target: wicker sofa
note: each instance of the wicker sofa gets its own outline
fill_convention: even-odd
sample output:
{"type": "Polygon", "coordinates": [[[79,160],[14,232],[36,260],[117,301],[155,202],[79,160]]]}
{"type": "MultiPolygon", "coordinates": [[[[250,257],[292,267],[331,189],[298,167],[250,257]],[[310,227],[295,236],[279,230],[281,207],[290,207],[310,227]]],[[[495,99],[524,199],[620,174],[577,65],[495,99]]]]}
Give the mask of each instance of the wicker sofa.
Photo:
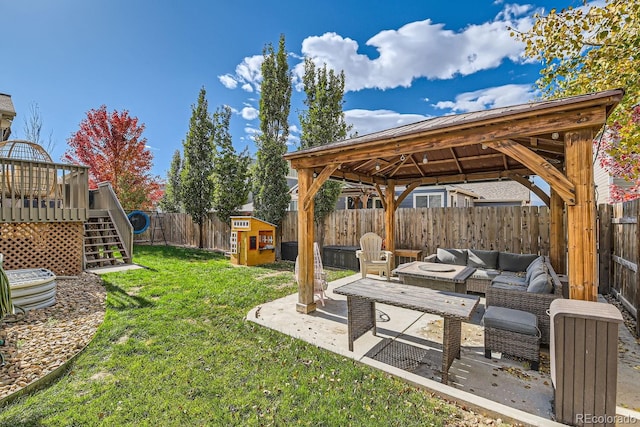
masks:
{"type": "Polygon", "coordinates": [[[527,291],[527,287],[516,284],[508,284],[495,281],[487,288],[485,307],[494,306],[520,310],[535,314],[538,320],[538,327],[541,333],[541,338],[540,343],[549,345],[550,341],[550,318],[548,312],[551,302],[559,298],[563,298],[563,289],[562,284],[550,263],[548,257],[543,257],[543,267],[546,271],[547,277],[551,288],[550,292],[535,292],[527,291]]]}
{"type": "Polygon", "coordinates": [[[547,313],[552,301],[563,296],[562,284],[550,263],[549,258],[532,254],[516,254],[505,252],[476,250],[472,249],[439,249],[437,253],[426,257],[423,261],[445,263],[459,265],[467,265],[476,268],[476,272],[467,280],[467,291],[472,291],[484,293],[486,297],[486,307],[492,306],[503,307],[536,314],[538,327],[541,333],[541,343],[549,345],[550,331],[550,319],[547,313]]]}
{"type": "Polygon", "coordinates": [[[502,275],[517,275],[524,272],[531,262],[539,256],[535,254],[518,254],[506,252],[470,249],[452,249],[438,248],[436,253],[423,258],[425,262],[429,262],[459,265],[465,265],[477,269],[466,281],[467,291],[486,294],[488,287],[495,278],[502,275]]]}

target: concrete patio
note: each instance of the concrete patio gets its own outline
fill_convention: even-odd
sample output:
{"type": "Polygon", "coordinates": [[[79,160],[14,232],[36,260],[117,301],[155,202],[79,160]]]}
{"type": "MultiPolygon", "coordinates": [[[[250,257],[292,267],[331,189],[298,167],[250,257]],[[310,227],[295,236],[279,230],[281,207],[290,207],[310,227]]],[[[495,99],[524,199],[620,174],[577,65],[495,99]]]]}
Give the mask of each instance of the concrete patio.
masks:
{"type": "MultiPolygon", "coordinates": [[[[449,385],[441,385],[439,372],[442,343],[442,317],[377,303],[377,336],[368,333],[355,341],[353,353],[348,350],[346,297],[333,293],[332,289],[360,278],[359,274],[330,283],[324,308],[318,300],[317,311],[307,315],[296,312],[297,293],[256,307],[248,313],[247,319],[251,321],[384,371],[483,414],[511,422],[532,425],[561,425],[553,421],[553,391],[549,370],[549,349],[542,348],[540,372],[529,370],[526,362],[505,358],[496,352],[491,359],[484,358],[483,331],[480,321],[484,312],[484,298],[480,303],[470,323],[463,323],[461,359],[454,361],[449,372],[449,385]]],[[[625,326],[620,325],[617,403],[619,415],[633,422],[640,423],[640,389],[640,352],[636,341],[625,326]]]]}

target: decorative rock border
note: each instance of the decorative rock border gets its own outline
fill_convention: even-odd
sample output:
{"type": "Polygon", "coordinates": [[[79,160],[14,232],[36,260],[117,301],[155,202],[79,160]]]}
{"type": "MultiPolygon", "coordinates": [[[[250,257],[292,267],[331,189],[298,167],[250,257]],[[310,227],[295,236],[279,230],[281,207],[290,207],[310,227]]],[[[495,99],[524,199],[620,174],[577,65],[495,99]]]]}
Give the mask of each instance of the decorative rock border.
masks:
{"type": "Polygon", "coordinates": [[[0,347],[5,359],[5,366],[0,367],[0,407],[19,396],[45,386],[63,374],[71,363],[84,349],[92,339],[104,319],[105,309],[106,291],[99,277],[93,274],[83,273],[76,279],[57,279],[57,301],[55,305],[41,309],[28,311],[24,316],[18,315],[8,316],[0,324],[0,335],[5,341],[5,346],[0,347]]]}

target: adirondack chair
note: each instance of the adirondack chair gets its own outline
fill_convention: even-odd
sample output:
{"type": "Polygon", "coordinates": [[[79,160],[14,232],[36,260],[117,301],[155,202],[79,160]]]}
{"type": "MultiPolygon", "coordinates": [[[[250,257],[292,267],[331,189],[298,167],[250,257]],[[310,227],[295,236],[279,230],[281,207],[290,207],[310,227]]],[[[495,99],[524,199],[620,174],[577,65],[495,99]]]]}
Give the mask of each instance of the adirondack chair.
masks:
{"type": "Polygon", "coordinates": [[[390,280],[391,268],[393,253],[382,249],[383,238],[372,232],[368,232],[363,235],[360,240],[361,249],[356,251],[356,257],[359,258],[361,274],[364,279],[368,273],[376,273],[379,275],[385,274],[386,280],[390,280]]]}
{"type": "MultiPolygon", "coordinates": [[[[314,295],[318,296],[322,305],[325,305],[324,299],[327,298],[325,292],[328,287],[328,284],[326,278],[326,274],[323,269],[323,266],[319,246],[317,242],[314,242],[314,295]]],[[[295,266],[295,277],[297,282],[299,282],[299,264],[298,257],[296,257],[295,266]]]]}

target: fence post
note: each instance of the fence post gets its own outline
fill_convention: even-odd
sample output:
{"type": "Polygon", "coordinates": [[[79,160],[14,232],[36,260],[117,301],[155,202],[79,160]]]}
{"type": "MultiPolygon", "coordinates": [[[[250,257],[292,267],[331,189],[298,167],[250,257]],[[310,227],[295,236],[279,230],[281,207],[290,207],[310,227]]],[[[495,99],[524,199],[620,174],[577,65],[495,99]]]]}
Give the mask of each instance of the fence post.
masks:
{"type": "Polygon", "coordinates": [[[636,257],[635,262],[637,266],[635,276],[635,298],[636,320],[636,335],[640,337],[640,200],[635,200],[635,206],[636,222],[635,227],[636,231],[635,235],[636,251],[636,257]]]}
{"type": "Polygon", "coordinates": [[[612,233],[611,216],[612,218],[612,206],[607,204],[600,204],[598,207],[598,229],[599,233],[598,244],[598,251],[599,261],[598,265],[599,271],[599,293],[603,294],[608,294],[610,291],[610,284],[612,279],[611,274],[612,233]]]}

